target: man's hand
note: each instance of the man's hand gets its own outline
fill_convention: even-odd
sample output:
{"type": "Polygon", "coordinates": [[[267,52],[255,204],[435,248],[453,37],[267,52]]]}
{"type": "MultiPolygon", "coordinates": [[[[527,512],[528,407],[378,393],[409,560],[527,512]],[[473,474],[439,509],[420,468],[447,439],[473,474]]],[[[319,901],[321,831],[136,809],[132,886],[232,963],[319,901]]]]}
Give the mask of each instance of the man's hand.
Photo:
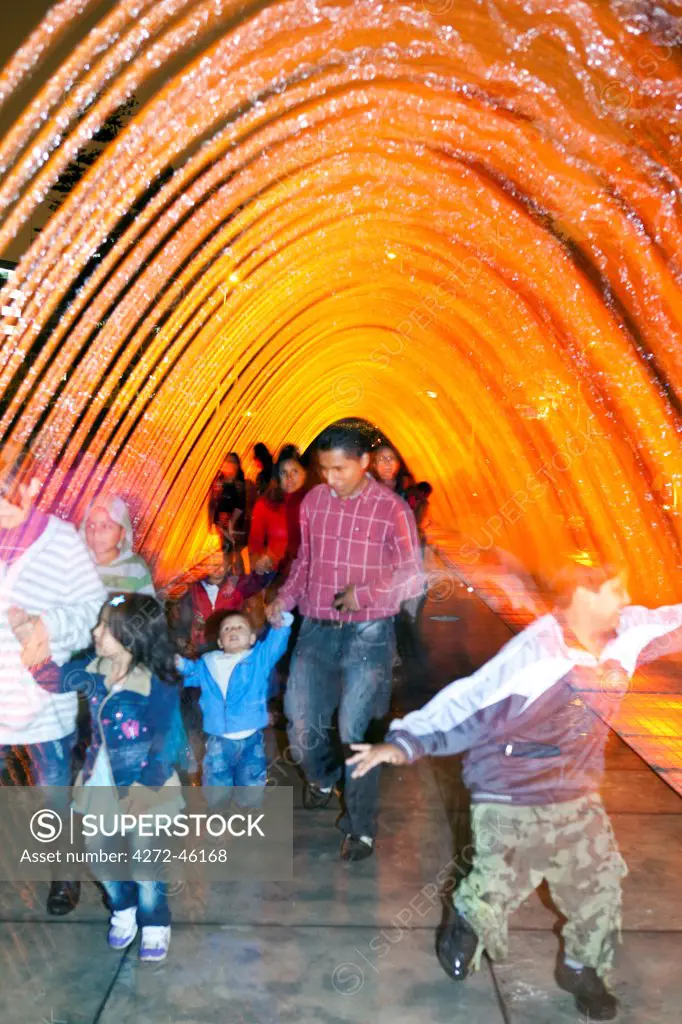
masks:
{"type": "Polygon", "coordinates": [[[349,585],[340,592],[335,595],[332,605],[334,609],[340,612],[353,612],[361,610],[357,599],[356,590],[354,585],[349,585]]]}
{"type": "Polygon", "coordinates": [[[404,751],[399,747],[389,743],[375,744],[359,743],[361,744],[351,744],[351,749],[358,752],[346,759],[346,764],[355,766],[351,778],[360,778],[382,763],[401,765],[408,763],[408,758],[404,751]]]}
{"type": "Polygon", "coordinates": [[[281,627],[283,624],[284,603],[281,599],[277,598],[265,607],[265,611],[266,617],[269,623],[276,628],[281,627]]]}

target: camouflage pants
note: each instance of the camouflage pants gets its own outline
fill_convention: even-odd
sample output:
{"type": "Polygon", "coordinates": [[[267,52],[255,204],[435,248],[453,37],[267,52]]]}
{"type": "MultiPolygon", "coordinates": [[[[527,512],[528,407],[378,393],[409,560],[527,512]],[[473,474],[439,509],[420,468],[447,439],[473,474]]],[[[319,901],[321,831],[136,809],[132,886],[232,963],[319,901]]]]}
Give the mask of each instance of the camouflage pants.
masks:
{"type": "Polygon", "coordinates": [[[554,903],[566,919],[563,931],[566,956],[596,969],[605,978],[613,964],[616,944],[620,939],[621,913],[621,880],[628,872],[618,848],[609,819],[597,793],[569,802],[528,807],[483,803],[473,805],[472,820],[475,849],[471,873],[458,884],[454,897],[454,905],[476,932],[479,942],[475,963],[477,968],[484,948],[493,960],[504,958],[508,949],[508,918],[545,878],[548,882],[554,903]]]}

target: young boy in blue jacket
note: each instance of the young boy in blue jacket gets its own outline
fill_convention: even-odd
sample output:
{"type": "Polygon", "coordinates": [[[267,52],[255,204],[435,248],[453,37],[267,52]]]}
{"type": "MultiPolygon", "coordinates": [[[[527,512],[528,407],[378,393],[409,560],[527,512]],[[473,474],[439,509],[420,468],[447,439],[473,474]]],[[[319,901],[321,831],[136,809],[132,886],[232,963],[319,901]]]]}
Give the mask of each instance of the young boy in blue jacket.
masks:
{"type": "Polygon", "coordinates": [[[289,613],[282,616],[282,625],[270,627],[264,637],[258,640],[248,616],[237,612],[227,612],[220,621],[218,633],[218,650],[206,653],[197,661],[178,659],[185,687],[198,687],[201,692],[200,701],[206,745],[203,766],[203,785],[209,787],[258,787],[249,805],[258,805],[266,782],[267,768],[263,731],[268,722],[267,702],[269,678],[276,664],[286,651],[293,618],[289,613]]]}

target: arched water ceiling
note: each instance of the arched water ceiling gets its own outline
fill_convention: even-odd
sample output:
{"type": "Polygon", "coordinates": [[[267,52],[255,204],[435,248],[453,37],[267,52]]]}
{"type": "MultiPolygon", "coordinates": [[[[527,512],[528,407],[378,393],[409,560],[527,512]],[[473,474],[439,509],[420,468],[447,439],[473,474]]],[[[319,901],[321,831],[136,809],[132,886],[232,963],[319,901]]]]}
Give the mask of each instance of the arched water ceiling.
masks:
{"type": "MultiPolygon", "coordinates": [[[[0,248],[4,253],[78,151],[128,96],[142,97],[139,110],[68,196],[23,257],[11,286],[25,294],[21,318],[3,317],[10,327],[0,361],[3,435],[32,440],[51,468],[43,499],[74,515],[103,484],[133,499],[141,544],[163,581],[196,557],[207,543],[203,506],[210,481],[225,451],[292,440],[304,446],[332,419],[355,414],[377,422],[396,442],[419,477],[433,481],[435,518],[462,531],[461,556],[473,560],[493,542],[539,564],[569,544],[595,544],[635,569],[640,596],[655,598],[673,588],[679,556],[682,467],[678,438],[682,371],[680,279],[680,23],[669,4],[532,0],[314,3],[128,0],[111,7],[34,97],[0,145],[0,248]],[[164,172],[166,182],[134,217],[125,216],[164,172]]],[[[62,0],[0,75],[0,103],[27,82],[66,30],[99,8],[94,0],[62,0]]]]}

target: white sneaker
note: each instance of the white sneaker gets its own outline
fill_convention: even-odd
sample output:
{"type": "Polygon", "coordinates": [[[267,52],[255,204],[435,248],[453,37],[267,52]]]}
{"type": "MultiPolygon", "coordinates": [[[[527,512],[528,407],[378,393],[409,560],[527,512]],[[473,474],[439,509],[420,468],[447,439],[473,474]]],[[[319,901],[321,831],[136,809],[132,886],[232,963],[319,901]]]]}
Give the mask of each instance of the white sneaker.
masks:
{"type": "Polygon", "coordinates": [[[137,909],[135,906],[124,910],[114,912],[110,919],[110,926],[108,934],[108,943],[110,947],[116,950],[122,950],[127,948],[134,940],[137,934],[138,928],[136,919],[137,909]]]}
{"type": "Polygon", "coordinates": [[[163,961],[167,956],[170,944],[171,932],[171,926],[143,926],[142,933],[139,958],[141,962],[147,962],[158,963],[163,961]]]}

